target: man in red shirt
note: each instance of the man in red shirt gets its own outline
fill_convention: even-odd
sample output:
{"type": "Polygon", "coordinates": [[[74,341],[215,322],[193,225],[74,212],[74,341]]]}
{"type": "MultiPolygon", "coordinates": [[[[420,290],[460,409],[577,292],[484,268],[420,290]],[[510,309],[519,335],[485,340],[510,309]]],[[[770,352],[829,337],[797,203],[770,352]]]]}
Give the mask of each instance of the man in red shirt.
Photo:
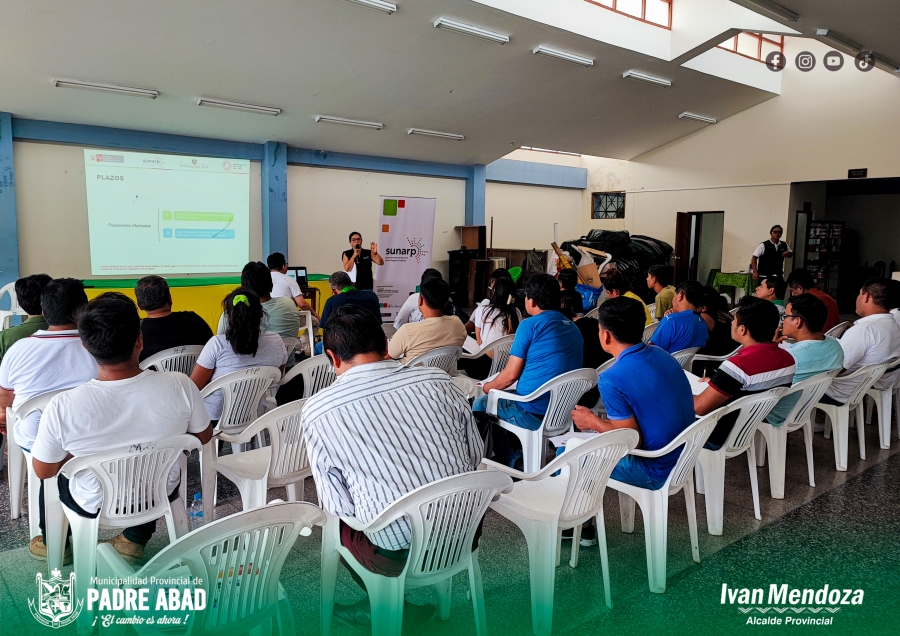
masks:
{"type": "Polygon", "coordinates": [[[793,296],[807,293],[813,295],[824,303],[828,311],[827,319],[823,331],[827,332],[840,322],[840,313],[835,299],[826,293],[816,288],[814,281],[810,273],[805,269],[796,269],[787,277],[787,284],[793,296]]]}

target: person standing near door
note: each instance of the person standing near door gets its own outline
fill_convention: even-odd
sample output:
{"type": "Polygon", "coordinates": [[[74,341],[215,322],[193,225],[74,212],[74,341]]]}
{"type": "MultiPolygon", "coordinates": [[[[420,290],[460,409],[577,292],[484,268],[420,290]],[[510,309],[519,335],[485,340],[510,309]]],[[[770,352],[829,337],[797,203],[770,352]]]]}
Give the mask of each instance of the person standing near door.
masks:
{"type": "Polygon", "coordinates": [[[776,225],[770,229],[770,240],[761,243],[753,253],[751,260],[751,270],[754,280],[773,275],[784,276],[784,259],[793,256],[789,245],[780,239],[784,232],[782,226],[776,225]]]}
{"type": "Polygon", "coordinates": [[[342,253],[343,268],[350,276],[357,290],[372,290],[374,286],[372,267],[373,262],[378,265],[384,265],[384,260],[377,250],[377,243],[371,242],[369,250],[362,249],[362,238],[360,232],[352,232],[349,236],[351,249],[342,253]]]}

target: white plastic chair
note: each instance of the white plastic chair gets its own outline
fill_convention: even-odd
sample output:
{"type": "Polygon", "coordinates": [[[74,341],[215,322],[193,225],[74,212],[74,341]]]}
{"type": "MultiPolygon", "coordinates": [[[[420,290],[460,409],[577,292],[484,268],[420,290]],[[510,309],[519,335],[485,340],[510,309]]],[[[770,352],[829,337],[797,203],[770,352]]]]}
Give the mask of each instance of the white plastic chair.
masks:
{"type": "Polygon", "coordinates": [[[299,351],[301,347],[301,342],[300,338],[294,337],[286,337],[282,336],[282,339],[285,346],[288,357],[289,357],[299,351]]]}
{"type": "Polygon", "coordinates": [[[599,306],[598,306],[585,313],[583,317],[588,318],[592,318],[596,319],[599,314],[599,306]]]}
{"type": "MultiPolygon", "coordinates": [[[[714,363],[721,364],[741,350],[744,345],[738,345],[736,349],[729,353],[721,356],[714,356],[703,354],[697,354],[693,357],[692,364],[699,362],[708,363],[714,363]]],[[[703,372],[701,376],[706,375],[707,366],[704,363],[703,368],[703,372]]]]}
{"type": "Polygon", "coordinates": [[[0,310],[0,330],[7,329],[11,327],[11,318],[16,315],[21,316],[27,316],[27,312],[19,307],[15,290],[15,281],[0,287],[0,302],[4,294],[8,294],[10,301],[10,309],[6,310],[0,310]]]}
{"type": "Polygon", "coordinates": [[[650,490],[612,479],[608,481],[608,486],[619,492],[622,532],[629,533],[634,532],[635,502],[639,504],[643,517],[648,567],[649,590],[655,593],[664,593],[666,588],[667,529],[669,497],[684,490],[693,561],[700,562],[695,501],[692,469],[702,448],[724,409],[720,408],[694,422],[667,446],[656,451],[633,450],[628,454],[646,458],[658,458],[680,448],[681,453],[665,484],[659,490],[650,490]]]}
{"type": "Polygon", "coordinates": [[[553,378],[528,395],[521,395],[494,389],[488,393],[486,412],[496,417],[499,399],[520,402],[530,402],[543,395],[550,393],[550,401],[540,427],[534,431],[525,429],[500,419],[498,423],[500,427],[516,435],[522,445],[524,473],[537,473],[542,465],[547,438],[564,433],[572,426],[571,412],[582,395],[597,383],[597,372],[593,369],[578,369],[553,378]]]}
{"type": "Polygon", "coordinates": [[[303,348],[304,335],[308,343],[308,347],[305,347],[307,355],[312,357],[314,352],[315,338],[315,331],[312,314],[308,311],[300,311],[301,323],[299,334],[297,350],[303,348]]]}
{"type": "MultiPolygon", "coordinates": [[[[140,581],[181,577],[202,581],[196,588],[206,591],[206,609],[191,611],[188,633],[219,634],[271,634],[271,618],[277,618],[280,634],[295,634],[293,613],[279,581],[284,562],[299,536],[311,536],[313,526],[323,526],[326,515],[312,503],[273,503],[268,506],[232,515],[208,524],[182,537],[162,550],[136,572],[108,543],[97,546],[97,564],[98,576],[139,582],[123,588],[140,587],[140,581]]],[[[126,626],[114,624],[100,633],[124,633],[126,626]]],[[[155,603],[155,595],[151,593],[151,603],[155,603]]]]}
{"type": "Polygon", "coordinates": [[[692,347],[694,348],[689,348],[678,351],[671,354],[684,370],[690,371],[693,360],[700,347],[692,347]]]}
{"type": "Polygon", "coordinates": [[[197,360],[203,348],[201,345],[190,345],[171,348],[159,352],[147,358],[139,364],[141,369],[146,370],[152,368],[161,372],[179,372],[184,374],[190,376],[197,360]]]}
{"type": "Polygon", "coordinates": [[[836,370],[815,375],[792,386],[781,399],[783,400],[792,395],[800,394],[794,406],[781,425],[777,427],[764,421],[758,426],[756,457],[758,466],[764,466],[768,450],[770,490],[772,499],[784,499],[787,435],[799,429],[803,430],[806,452],[810,487],[815,487],[813,453],[812,445],[813,437],[811,422],[811,413],[816,404],[822,397],[838,371],[836,370]]]}
{"type": "Polygon", "coordinates": [[[529,554],[533,632],[538,636],[549,635],[552,630],[555,570],[559,563],[561,532],[573,528],[572,550],[569,565],[577,567],[582,523],[595,518],[601,561],[606,604],[611,609],[612,603],[603,508],[603,497],[610,474],[619,460],[636,447],[640,437],[636,430],[622,429],[597,435],[589,440],[573,439],[568,442],[566,450],[537,474],[529,475],[488,460],[482,462],[488,469],[497,470],[521,480],[514,484],[512,490],[490,506],[496,512],[516,524],[525,536],[529,554]]]}
{"type": "Polygon", "coordinates": [[[782,387],[743,397],[726,406],[719,416],[719,420],[729,413],[740,412],[724,444],[717,450],[701,449],[697,462],[696,489],[699,494],[705,494],[708,534],[716,536],[721,535],[723,531],[723,521],[726,460],[746,453],[750,474],[751,489],[755,518],[761,521],[754,437],[757,427],[785,393],[787,388],[782,387]]]}
{"type": "Polygon", "coordinates": [[[479,392],[477,385],[475,380],[464,375],[459,375],[455,376],[451,376],[451,380],[465,395],[470,402],[473,401],[479,392]]]}
{"type": "Polygon", "coordinates": [[[299,375],[303,377],[303,398],[309,398],[330,385],[338,378],[330,359],[325,355],[320,355],[301,361],[285,374],[278,383],[279,387],[285,385],[299,375]]]}
{"type": "MultiPolygon", "coordinates": [[[[606,413],[605,405],[603,403],[602,395],[600,395],[596,404],[591,409],[593,413],[599,416],[606,413]]],[[[598,378],[598,384],[599,382],[599,376],[612,366],[616,360],[614,357],[599,365],[596,370],[598,378]]]]}
{"type": "Polygon", "coordinates": [[[416,489],[395,501],[368,524],[363,524],[352,518],[338,518],[330,515],[323,531],[321,605],[322,636],[330,636],[338,564],[341,558],[363,579],[370,601],[372,624],[372,636],[400,636],[401,631],[405,589],[432,585],[439,620],[449,620],[452,576],[463,570],[468,570],[470,591],[475,615],[476,632],[478,636],[487,636],[482,582],[477,549],[472,550],[474,536],[490,503],[502,492],[509,492],[512,482],[508,476],[497,471],[479,470],[441,479],[416,489]],[[362,567],[340,541],[340,522],[360,531],[371,533],[382,529],[401,518],[406,518],[411,530],[408,561],[399,577],[386,577],[374,574],[362,567]]]}
{"type": "Polygon", "coordinates": [[[833,381],[855,380],[858,384],[844,405],[839,406],[817,403],[814,408],[821,410],[828,416],[825,429],[825,439],[830,438],[833,431],[836,468],[839,471],[846,471],[848,463],[848,445],[850,414],[854,413],[857,430],[860,453],[860,459],[865,460],[864,416],[862,402],[867,391],[877,382],[887,369],[888,363],[864,366],[850,374],[843,376],[836,376],[833,381]]]}
{"type": "MultiPolygon", "coordinates": [[[[879,389],[874,386],[867,391],[866,395],[869,399],[865,400],[866,406],[865,418],[868,425],[871,421],[873,407],[877,407],[878,419],[879,440],[881,450],[890,448],[892,406],[894,393],[900,389],[900,373],[896,373],[895,377],[884,389],[879,389]]],[[[896,369],[900,360],[890,360],[884,375],[896,369]]],[[[900,426],[900,419],[897,424],[900,426]]]]}
{"type": "MultiPolygon", "coordinates": [[[[89,456],[70,459],[59,472],[70,480],[77,473],[88,470],[93,472],[102,488],[102,501],[98,516],[92,519],[80,516],[57,500],[54,505],[61,507],[64,514],[63,523],[51,531],[49,518],[46,522],[48,534],[65,538],[67,526],[71,526],[77,598],[85,599],[96,571],[97,539],[100,528],[127,528],[165,517],[171,543],[189,532],[184,500],[179,496],[169,503],[167,481],[171,469],[181,460],[184,452],[201,449],[201,443],[195,436],[184,434],[148,443],[120,448],[89,456]]],[[[94,613],[85,607],[77,619],[78,633],[90,635],[94,613]]],[[[45,501],[48,512],[51,504],[45,501]]]]}
{"type": "Polygon", "coordinates": [[[461,356],[463,348],[454,346],[446,346],[437,348],[421,354],[403,363],[408,367],[428,367],[439,368],[449,373],[461,356]]]}
{"type": "Polygon", "coordinates": [[[654,322],[658,322],[658,320],[656,316],[656,303],[654,303],[647,305],[647,306],[650,312],[651,320],[654,322]]]}
{"type": "Polygon", "coordinates": [[[654,321],[649,325],[645,327],[643,331],[642,340],[645,344],[649,344],[651,338],[654,333],[659,326],[660,323],[658,321],[654,321]]]}
{"type": "Polygon", "coordinates": [[[237,486],[241,496],[244,511],[264,506],[268,489],[282,486],[286,488],[288,501],[302,500],[306,478],[312,476],[301,426],[301,413],[305,400],[297,400],[267,412],[236,436],[222,432],[212,438],[211,444],[217,441],[228,441],[233,445],[247,443],[265,430],[269,435],[269,445],[237,454],[221,456],[212,461],[204,462],[202,482],[213,481],[218,471],[237,486]]]}
{"type": "Polygon", "coordinates": [[[843,321],[831,329],[827,331],[824,335],[839,339],[849,328],[853,326],[853,323],[849,321],[843,321]]]}
{"type": "Polygon", "coordinates": [[[492,362],[488,376],[493,375],[503,370],[508,362],[510,352],[515,335],[504,336],[484,345],[478,352],[471,354],[463,352],[460,357],[463,359],[475,359],[488,354],[490,352],[492,355],[492,362]]]}

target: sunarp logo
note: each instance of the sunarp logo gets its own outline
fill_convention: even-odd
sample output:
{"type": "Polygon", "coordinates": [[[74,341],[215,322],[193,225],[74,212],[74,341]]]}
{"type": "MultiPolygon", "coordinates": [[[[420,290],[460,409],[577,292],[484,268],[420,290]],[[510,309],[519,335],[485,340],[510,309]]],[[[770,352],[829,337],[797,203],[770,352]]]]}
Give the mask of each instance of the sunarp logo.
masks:
{"type": "Polygon", "coordinates": [[[409,258],[415,258],[418,264],[421,262],[421,257],[428,252],[424,249],[425,245],[421,238],[406,238],[410,248],[389,248],[384,252],[389,256],[406,256],[409,258]]]}
{"type": "Polygon", "coordinates": [[[43,625],[56,629],[69,625],[78,617],[83,607],[83,600],[74,601],[75,579],[75,572],[71,573],[68,580],[63,579],[59,569],[53,569],[51,578],[44,582],[41,571],[36,576],[36,582],[38,590],[37,601],[29,598],[29,609],[36,620],[43,625]]]}

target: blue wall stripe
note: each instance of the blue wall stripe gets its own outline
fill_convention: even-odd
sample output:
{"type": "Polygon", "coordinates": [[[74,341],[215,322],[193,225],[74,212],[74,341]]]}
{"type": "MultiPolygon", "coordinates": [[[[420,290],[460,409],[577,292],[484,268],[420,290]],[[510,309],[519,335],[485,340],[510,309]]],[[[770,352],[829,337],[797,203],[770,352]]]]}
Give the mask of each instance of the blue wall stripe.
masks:
{"type": "Polygon", "coordinates": [[[540,186],[576,189],[587,189],[587,169],[565,166],[501,159],[488,164],[486,177],[487,181],[540,186]]]}
{"type": "MultiPolygon", "coordinates": [[[[19,276],[18,247],[13,146],[12,118],[9,113],[0,112],[0,286],[15,281],[19,276]]],[[[4,306],[8,305],[8,301],[4,300],[4,306]]]]}
{"type": "Polygon", "coordinates": [[[25,119],[12,119],[12,135],[17,140],[38,141],[64,143],[150,152],[159,152],[262,161],[265,148],[260,144],[166,134],[133,130],[25,119]]]}
{"type": "Polygon", "coordinates": [[[287,153],[288,164],[327,168],[335,168],[377,172],[384,172],[409,175],[435,177],[466,179],[470,174],[470,166],[371,156],[304,149],[289,147],[287,153]]]}
{"type": "Polygon", "coordinates": [[[265,154],[261,168],[262,212],[262,231],[263,259],[273,252],[280,252],[288,257],[287,170],[287,147],[286,143],[268,142],[265,145],[265,154]]]}
{"type": "Polygon", "coordinates": [[[486,174],[486,167],[483,165],[474,165],[470,167],[470,175],[466,182],[465,213],[465,225],[485,225],[486,174]]]}

